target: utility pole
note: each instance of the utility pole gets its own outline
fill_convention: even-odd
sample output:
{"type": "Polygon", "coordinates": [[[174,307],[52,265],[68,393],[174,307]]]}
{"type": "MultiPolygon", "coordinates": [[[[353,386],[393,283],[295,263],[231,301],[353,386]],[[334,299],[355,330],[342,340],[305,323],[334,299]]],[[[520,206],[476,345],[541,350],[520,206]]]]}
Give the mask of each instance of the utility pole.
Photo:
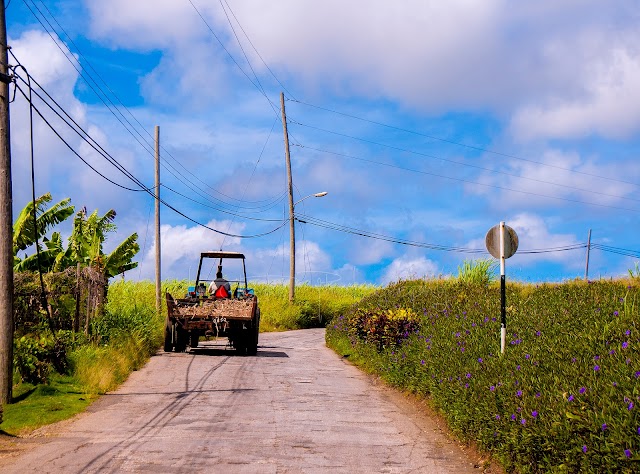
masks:
{"type": "Polygon", "coordinates": [[[284,136],[285,152],[288,185],[289,201],[290,238],[290,273],[289,296],[289,301],[293,303],[295,294],[295,222],[294,211],[293,190],[290,155],[289,142],[286,117],[284,95],[281,91],[280,100],[284,136]]]}
{"type": "Polygon", "coordinates": [[[586,256],[585,277],[585,281],[588,281],[589,259],[590,255],[591,239],[591,234],[592,230],[590,228],[588,234],[588,239],[586,256]]]}
{"type": "Polygon", "coordinates": [[[155,126],[155,247],[156,251],[155,258],[156,299],[156,310],[157,314],[161,314],[162,307],[161,294],[161,252],[160,229],[160,133],[159,126],[155,126]]]}
{"type": "Polygon", "coordinates": [[[10,134],[9,123],[9,99],[8,52],[4,1],[0,7],[0,406],[12,402],[13,348],[13,334],[14,330],[13,315],[13,229],[10,134]]]}

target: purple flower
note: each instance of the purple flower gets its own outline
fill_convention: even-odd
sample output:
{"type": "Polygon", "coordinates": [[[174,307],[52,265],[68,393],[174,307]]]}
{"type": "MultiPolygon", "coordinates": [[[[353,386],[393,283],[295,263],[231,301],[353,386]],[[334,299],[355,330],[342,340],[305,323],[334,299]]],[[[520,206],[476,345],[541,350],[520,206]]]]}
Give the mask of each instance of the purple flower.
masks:
{"type": "Polygon", "coordinates": [[[520,390],[518,390],[516,394],[517,397],[521,397],[522,395],[522,391],[520,390]]]}
{"type": "Polygon", "coordinates": [[[593,370],[597,372],[598,371],[600,370],[600,366],[599,365],[595,365],[593,370]]]}
{"type": "Polygon", "coordinates": [[[587,453],[587,446],[585,445],[583,445],[582,449],[583,453],[587,453]]]}
{"type": "Polygon", "coordinates": [[[639,378],[640,376],[640,371],[636,371],[634,375],[635,375],[636,378],[639,378]]]}
{"type": "Polygon", "coordinates": [[[526,425],[526,419],[522,418],[524,419],[521,419],[521,423],[522,425],[526,425]]]}
{"type": "Polygon", "coordinates": [[[625,361],[625,362],[628,366],[631,362],[631,359],[629,358],[628,357],[625,361]]]}
{"type": "Polygon", "coordinates": [[[541,334],[540,330],[539,332],[538,330],[536,333],[536,336],[540,336],[541,334]]]}
{"type": "Polygon", "coordinates": [[[466,376],[466,378],[470,379],[472,376],[470,373],[467,373],[466,376]]]}
{"type": "Polygon", "coordinates": [[[626,341],[622,343],[622,348],[624,349],[628,347],[628,342],[626,341]]]}
{"type": "Polygon", "coordinates": [[[607,424],[605,423],[603,423],[601,427],[602,431],[605,431],[607,428],[607,424]]]}
{"type": "Polygon", "coordinates": [[[495,391],[495,387],[496,388],[493,384],[491,387],[490,385],[490,391],[495,391]]]}
{"type": "Polygon", "coordinates": [[[615,354],[615,350],[611,349],[613,350],[609,351],[610,356],[611,355],[614,355],[615,354]]]}
{"type": "Polygon", "coordinates": [[[531,412],[533,418],[536,418],[538,416],[538,412],[537,410],[533,410],[532,413],[531,412]]]}
{"type": "Polygon", "coordinates": [[[526,360],[530,359],[530,355],[529,354],[525,354],[525,359],[528,359],[526,360]]]}
{"type": "Polygon", "coordinates": [[[638,427],[637,431],[640,436],[640,427],[638,427]]]}
{"type": "Polygon", "coordinates": [[[571,361],[573,363],[577,362],[576,361],[576,358],[572,358],[571,361]]]}
{"type": "Polygon", "coordinates": [[[595,357],[594,355],[594,360],[596,361],[600,359],[600,357],[601,356],[597,355],[595,357]]]}
{"type": "Polygon", "coordinates": [[[516,370],[519,370],[517,371],[521,370],[521,366],[519,365],[517,365],[516,370]]]}
{"type": "Polygon", "coordinates": [[[625,456],[628,458],[632,457],[631,456],[631,451],[629,449],[625,449],[624,452],[625,456]]]}
{"type": "Polygon", "coordinates": [[[465,385],[465,388],[469,388],[469,384],[467,382],[465,385]]]}
{"type": "Polygon", "coordinates": [[[423,360],[421,360],[421,365],[425,365],[425,361],[423,360]]]}
{"type": "Polygon", "coordinates": [[[619,314],[619,313],[617,310],[613,312],[614,316],[618,316],[619,314]]]}
{"type": "Polygon", "coordinates": [[[514,414],[511,415],[511,420],[514,421],[516,420],[516,415],[514,414]]]}
{"type": "Polygon", "coordinates": [[[571,402],[574,400],[574,397],[571,393],[568,398],[568,401],[571,402]]]}
{"type": "MultiPolygon", "coordinates": [[[[501,418],[499,414],[496,414],[495,417],[496,420],[500,420],[500,418],[501,418]]],[[[639,429],[640,431],[640,428],[639,429]]]]}
{"type": "Polygon", "coordinates": [[[629,336],[631,332],[630,330],[626,330],[625,333],[625,335],[629,336]]]}
{"type": "Polygon", "coordinates": [[[482,358],[478,358],[478,362],[481,363],[483,363],[483,359],[482,358]]]}
{"type": "Polygon", "coordinates": [[[538,391],[535,395],[536,398],[540,398],[541,397],[541,393],[539,392],[538,391]]]}
{"type": "Polygon", "coordinates": [[[581,394],[584,394],[586,391],[586,387],[582,387],[579,389],[579,393],[581,394]]]}
{"type": "Polygon", "coordinates": [[[632,410],[634,406],[634,403],[633,402],[629,402],[628,406],[627,410],[628,408],[628,411],[632,410]]]}

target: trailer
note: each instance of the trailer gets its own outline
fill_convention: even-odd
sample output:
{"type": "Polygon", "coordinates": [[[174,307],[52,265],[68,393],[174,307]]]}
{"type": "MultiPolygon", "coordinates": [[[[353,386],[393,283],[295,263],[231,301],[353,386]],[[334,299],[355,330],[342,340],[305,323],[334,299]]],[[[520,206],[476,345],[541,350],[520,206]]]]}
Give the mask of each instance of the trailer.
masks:
{"type": "Polygon", "coordinates": [[[244,254],[236,252],[209,251],[201,253],[195,284],[184,298],[175,299],[170,293],[166,292],[167,314],[165,325],[164,352],[184,352],[189,348],[198,348],[200,336],[223,337],[228,338],[229,343],[240,355],[256,355],[259,336],[260,312],[257,298],[252,289],[248,288],[244,254]],[[218,269],[222,268],[225,262],[241,262],[244,279],[240,280],[229,280],[230,287],[235,283],[235,288],[231,290],[227,296],[217,296],[208,291],[207,284],[214,280],[202,278],[203,263],[208,259],[218,259],[218,269]]]}

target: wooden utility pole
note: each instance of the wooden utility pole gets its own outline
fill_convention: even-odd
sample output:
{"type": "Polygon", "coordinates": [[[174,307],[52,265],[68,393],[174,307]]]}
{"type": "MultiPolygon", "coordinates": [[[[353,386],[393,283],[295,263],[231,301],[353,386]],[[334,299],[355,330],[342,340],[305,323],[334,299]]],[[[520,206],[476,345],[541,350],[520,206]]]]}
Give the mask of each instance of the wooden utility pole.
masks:
{"type": "Polygon", "coordinates": [[[290,237],[290,273],[289,296],[289,301],[293,303],[295,294],[295,222],[294,211],[293,190],[290,155],[289,142],[286,117],[284,95],[281,91],[280,100],[284,136],[285,152],[288,185],[289,203],[290,237]]]}
{"type": "Polygon", "coordinates": [[[161,314],[162,307],[161,292],[161,251],[160,228],[160,133],[159,126],[155,126],[155,247],[156,251],[155,256],[156,299],[156,308],[157,314],[161,314]]]}
{"type": "Polygon", "coordinates": [[[11,158],[9,119],[9,99],[8,52],[4,1],[0,7],[0,177],[0,406],[12,402],[13,348],[13,334],[14,330],[13,317],[13,228],[12,205],[11,158]]]}
{"type": "Polygon", "coordinates": [[[590,255],[591,239],[591,229],[589,229],[588,236],[587,250],[586,255],[585,276],[585,281],[588,281],[589,260],[590,255]]]}

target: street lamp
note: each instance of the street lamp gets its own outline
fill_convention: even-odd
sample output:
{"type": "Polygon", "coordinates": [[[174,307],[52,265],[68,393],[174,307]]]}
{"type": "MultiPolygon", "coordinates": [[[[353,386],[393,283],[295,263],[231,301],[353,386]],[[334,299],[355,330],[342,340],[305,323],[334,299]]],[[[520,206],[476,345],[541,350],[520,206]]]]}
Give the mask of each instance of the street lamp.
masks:
{"type": "Polygon", "coordinates": [[[318,192],[320,193],[311,194],[290,205],[290,274],[289,297],[290,302],[294,302],[295,288],[295,206],[306,199],[312,197],[323,197],[327,195],[327,192],[318,192]]]}

